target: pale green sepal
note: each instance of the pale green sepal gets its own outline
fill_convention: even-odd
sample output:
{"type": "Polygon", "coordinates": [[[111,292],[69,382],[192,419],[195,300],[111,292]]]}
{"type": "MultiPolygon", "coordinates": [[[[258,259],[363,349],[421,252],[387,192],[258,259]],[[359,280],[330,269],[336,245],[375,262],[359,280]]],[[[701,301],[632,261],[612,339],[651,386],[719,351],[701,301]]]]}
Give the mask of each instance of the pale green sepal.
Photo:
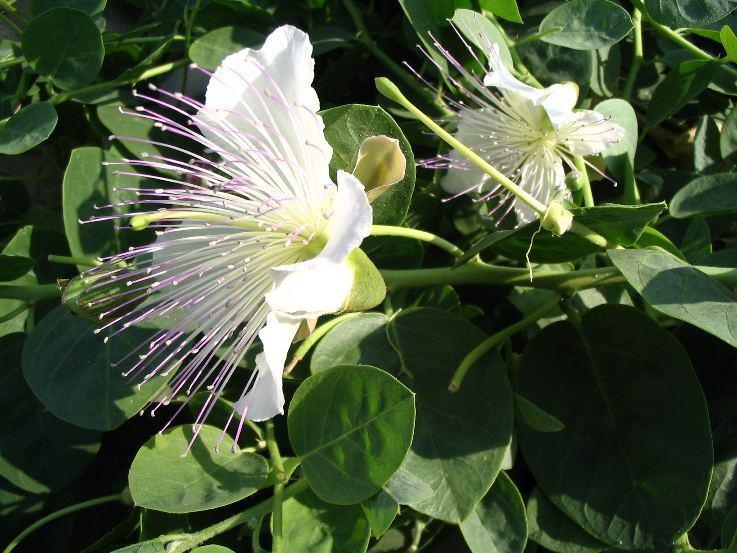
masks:
{"type": "Polygon", "coordinates": [[[379,271],[365,253],[359,248],[355,248],[344,261],[351,269],[354,275],[353,286],[340,312],[364,311],[372,308],[382,303],[386,295],[386,285],[379,271]]]}

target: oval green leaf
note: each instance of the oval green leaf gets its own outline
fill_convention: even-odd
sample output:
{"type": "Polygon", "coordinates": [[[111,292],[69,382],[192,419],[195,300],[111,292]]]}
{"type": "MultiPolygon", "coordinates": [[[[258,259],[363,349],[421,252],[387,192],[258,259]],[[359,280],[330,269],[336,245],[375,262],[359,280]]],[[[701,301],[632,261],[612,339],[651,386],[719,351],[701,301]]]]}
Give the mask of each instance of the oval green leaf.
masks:
{"type": "Polygon", "coordinates": [[[580,328],[565,320],[546,327],[529,343],[518,373],[518,391],[535,404],[560,418],[566,427],[557,433],[539,433],[523,425],[518,427],[522,453],[538,483],[555,505],[597,539],[620,550],[664,549],[693,525],[704,503],[710,482],[713,459],[708,412],[701,387],[683,347],[673,336],[640,311],[630,307],[602,305],[583,314],[580,328]]]}
{"type": "Polygon", "coordinates": [[[460,523],[460,528],[467,545],[472,553],[522,553],[525,548],[528,532],[525,508],[522,498],[516,486],[504,472],[500,472],[492,487],[483,499],[478,503],[469,517],[460,523]]]}
{"type": "Polygon", "coordinates": [[[389,374],[370,366],[351,365],[337,367],[312,375],[301,384],[290,403],[288,417],[288,425],[290,441],[313,491],[322,499],[331,503],[347,505],[357,503],[377,493],[397,470],[406,456],[412,439],[415,417],[414,398],[412,392],[389,374]]]}
{"type": "Polygon", "coordinates": [[[103,41],[99,30],[87,14],[79,10],[65,7],[56,7],[44,12],[33,19],[25,28],[22,38],[22,47],[24,55],[31,67],[41,75],[49,78],[61,89],[71,89],[83,87],[94,80],[101,67],[104,55],[103,41]]]}
{"type": "Polygon", "coordinates": [[[217,508],[233,503],[251,495],[268,483],[269,464],[262,456],[248,452],[232,452],[233,440],[219,428],[203,425],[189,452],[188,446],[193,437],[192,425],[183,425],[172,429],[149,440],[137,453],[129,471],[129,486],[134,502],[137,506],[170,513],[187,513],[217,508]],[[216,447],[222,436],[223,440],[217,452],[216,447]]]}
{"type": "Polygon", "coordinates": [[[263,35],[247,28],[228,26],[211,31],[192,43],[189,50],[189,57],[196,64],[208,70],[215,71],[225,57],[246,47],[258,47],[263,41],[263,35]]]}
{"type": "Polygon", "coordinates": [[[552,10],[542,21],[540,25],[540,32],[552,31],[542,37],[543,41],[568,48],[580,50],[590,50],[612,45],[623,39],[633,28],[632,20],[626,10],[617,4],[608,0],[571,0],[552,10]],[[560,30],[554,31],[554,27],[560,30]]]}
{"type": "Polygon", "coordinates": [[[24,348],[22,361],[24,375],[34,393],[48,409],[58,417],[80,427],[101,430],[115,429],[141,410],[165,381],[161,378],[153,378],[139,388],[137,384],[122,376],[120,370],[112,365],[151,337],[154,332],[132,327],[104,343],[102,335],[94,334],[95,325],[72,313],[61,304],[55,308],[38,323],[29,336],[24,348]]]}
{"type": "Polygon", "coordinates": [[[46,140],[52,133],[57,123],[58,117],[54,106],[47,102],[36,102],[25,107],[11,117],[5,125],[0,130],[0,154],[15,155],[25,152],[46,140]]]}
{"type": "MultiPolygon", "coordinates": [[[[497,355],[488,355],[475,364],[467,374],[459,391],[455,393],[448,392],[448,384],[453,372],[464,357],[487,336],[462,317],[432,308],[415,308],[400,312],[390,321],[387,332],[390,342],[399,354],[408,383],[417,395],[417,421],[411,449],[400,470],[404,482],[410,482],[409,490],[400,488],[400,492],[409,491],[406,503],[416,510],[444,521],[458,523],[466,519],[494,482],[511,439],[513,420],[513,400],[504,365],[497,355]],[[425,498],[422,493],[428,486],[433,494],[425,498]]],[[[401,499],[389,485],[388,490],[395,499],[401,499]]]]}
{"type": "Polygon", "coordinates": [[[673,28],[699,28],[722,19],[735,9],[734,0],[643,0],[648,12],[658,22],[673,28]]]}
{"type": "Polygon", "coordinates": [[[664,251],[640,250],[608,250],[609,257],[637,292],[656,310],[666,315],[693,325],[723,340],[732,346],[737,347],[737,295],[723,284],[669,253],[664,251]]]}
{"type": "Polygon", "coordinates": [[[35,263],[32,259],[23,256],[19,256],[0,254],[0,281],[5,282],[15,280],[27,274],[33,267],[35,263]]]}
{"type": "Polygon", "coordinates": [[[670,214],[676,218],[685,218],[693,216],[710,216],[737,211],[737,175],[733,173],[720,173],[699,177],[689,182],[674,195],[669,205],[670,214]]]}
{"type": "Polygon", "coordinates": [[[31,11],[34,16],[38,15],[53,8],[60,7],[67,7],[82,11],[91,16],[96,16],[101,14],[105,8],[107,0],[31,0],[31,11]]]}

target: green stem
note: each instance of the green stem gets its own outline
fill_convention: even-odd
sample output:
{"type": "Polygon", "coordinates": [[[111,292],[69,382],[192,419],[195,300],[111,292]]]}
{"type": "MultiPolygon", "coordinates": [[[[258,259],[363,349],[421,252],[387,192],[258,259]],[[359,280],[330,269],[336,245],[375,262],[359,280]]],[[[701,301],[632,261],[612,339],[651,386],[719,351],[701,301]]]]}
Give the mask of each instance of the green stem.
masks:
{"type": "Polygon", "coordinates": [[[66,256],[49,254],[47,258],[50,262],[58,264],[94,267],[102,265],[101,262],[94,258],[84,257],[66,256]]]}
{"type": "Polygon", "coordinates": [[[10,18],[1,13],[0,14],[0,20],[1,20],[18,34],[18,36],[22,37],[23,31],[20,27],[13,22],[10,18]]]}
{"type": "Polygon", "coordinates": [[[56,105],[79,96],[102,92],[128,84],[133,84],[137,82],[146,80],[169,72],[188,63],[188,59],[173,61],[146,70],[137,77],[129,79],[108,81],[92,85],[78,89],[59,93],[51,98],[51,103],[56,105]]]}
{"type": "Polygon", "coordinates": [[[449,392],[454,392],[458,391],[467,372],[486,353],[504,342],[513,335],[523,330],[547,314],[554,308],[558,306],[560,300],[557,296],[555,299],[551,300],[519,321],[500,331],[494,334],[482,342],[477,346],[465,357],[456,370],[448,386],[449,392]]]}
{"type": "Polygon", "coordinates": [[[510,45],[511,48],[517,48],[526,44],[539,40],[544,37],[551,34],[562,31],[562,27],[558,27],[556,26],[524,37],[510,45]]]}
{"type": "Polygon", "coordinates": [[[640,197],[635,178],[632,163],[629,157],[625,155],[624,158],[624,168],[625,172],[623,196],[623,201],[628,204],[634,205],[640,203],[640,197]]]}
{"type": "MultiPolygon", "coordinates": [[[[178,536],[167,548],[167,553],[183,553],[221,534],[239,526],[257,520],[271,511],[274,503],[274,498],[272,497],[244,511],[197,532],[188,535],[178,536]]],[[[281,497],[282,501],[301,493],[309,488],[306,479],[300,479],[284,489],[281,497]]],[[[161,541],[166,540],[167,536],[162,536],[161,541]]]]}
{"type": "Polygon", "coordinates": [[[29,305],[24,303],[20,305],[15,309],[1,316],[0,317],[0,324],[4,323],[11,320],[22,313],[29,309],[29,305]]]}
{"type": "MultiPolygon", "coordinates": [[[[169,37],[166,36],[157,36],[153,37],[143,37],[121,38],[114,38],[106,42],[106,45],[111,45],[115,46],[127,44],[133,44],[156,43],[161,42],[169,37]]],[[[182,35],[175,35],[170,39],[173,41],[183,41],[186,37],[182,35]]]]}
{"type": "Polygon", "coordinates": [[[275,438],[273,421],[270,420],[266,422],[266,438],[267,446],[276,478],[274,489],[272,513],[272,553],[284,553],[283,532],[283,492],[287,477],[277,443],[275,438]]]}
{"type": "MultiPolygon", "coordinates": [[[[722,61],[701,49],[689,41],[680,34],[672,29],[659,23],[649,16],[645,7],[641,0],[632,0],[632,2],[642,13],[643,18],[647,20],[648,24],[664,36],[692,54],[699,59],[717,62],[722,61]]],[[[722,63],[721,67],[723,71],[728,72],[732,78],[737,78],[737,69],[729,65],[722,63]]]]}
{"type": "Polygon", "coordinates": [[[376,236],[391,236],[409,238],[432,244],[449,253],[456,258],[460,258],[464,252],[458,247],[446,240],[429,232],[403,227],[380,225],[373,225],[371,229],[371,235],[376,236]]]}
{"type": "Polygon", "coordinates": [[[61,293],[59,286],[54,283],[52,284],[26,285],[0,285],[0,298],[7,299],[15,299],[30,302],[56,298],[59,298],[61,293]]]}
{"type": "MultiPolygon", "coordinates": [[[[555,290],[567,294],[572,294],[578,291],[603,285],[626,283],[626,279],[621,275],[616,267],[610,267],[569,271],[544,271],[535,273],[533,281],[530,281],[528,270],[523,268],[502,267],[475,261],[470,261],[465,264],[457,267],[399,270],[382,270],[381,273],[389,289],[393,291],[442,285],[479,285],[523,286],[555,290]]],[[[737,286],[737,269],[705,266],[693,266],[698,270],[728,286],[737,286]]]]}
{"type": "Polygon", "coordinates": [[[122,502],[126,501],[128,496],[126,492],[110,495],[90,500],[73,505],[62,509],[46,516],[32,524],[15,537],[4,550],[3,553],[9,553],[14,550],[17,545],[30,534],[34,531],[48,523],[67,514],[91,507],[97,506],[103,504],[120,501],[122,502]]]}
{"type": "Polygon", "coordinates": [[[305,358],[314,345],[330,330],[340,323],[346,320],[359,315],[359,312],[341,314],[319,326],[306,338],[302,342],[295,352],[290,362],[284,369],[284,375],[288,375],[301,360],[305,358]]]}
{"type": "Polygon", "coordinates": [[[583,159],[581,156],[573,156],[573,162],[578,174],[577,180],[583,195],[583,202],[585,207],[592,207],[595,205],[590,182],[588,175],[587,168],[583,159]]]}
{"type": "Polygon", "coordinates": [[[624,100],[629,101],[631,97],[637,75],[644,59],[643,50],[642,25],[642,12],[636,7],[632,11],[633,33],[633,48],[632,59],[626,82],[621,96],[624,100]]]}

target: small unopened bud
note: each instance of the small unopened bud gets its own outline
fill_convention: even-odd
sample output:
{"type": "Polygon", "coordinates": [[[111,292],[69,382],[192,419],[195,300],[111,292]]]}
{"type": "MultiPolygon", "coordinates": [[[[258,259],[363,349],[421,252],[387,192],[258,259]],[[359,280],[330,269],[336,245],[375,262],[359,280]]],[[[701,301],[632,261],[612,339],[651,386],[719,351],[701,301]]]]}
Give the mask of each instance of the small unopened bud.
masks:
{"type": "Polygon", "coordinates": [[[560,202],[554,201],[548,207],[541,219],[541,226],[556,236],[560,236],[566,233],[571,227],[573,223],[573,214],[564,207],[560,202]]]}

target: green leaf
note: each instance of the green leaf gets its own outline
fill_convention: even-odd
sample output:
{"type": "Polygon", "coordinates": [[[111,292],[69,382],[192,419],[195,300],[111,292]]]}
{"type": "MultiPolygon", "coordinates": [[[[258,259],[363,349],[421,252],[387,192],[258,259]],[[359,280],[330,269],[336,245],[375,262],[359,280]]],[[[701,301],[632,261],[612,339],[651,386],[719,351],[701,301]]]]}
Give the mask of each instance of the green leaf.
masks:
{"type": "Polygon", "coordinates": [[[728,59],[733,62],[737,62],[737,37],[730,27],[728,25],[724,25],[720,31],[720,38],[727,54],[728,59]]]}
{"type": "Polygon", "coordinates": [[[404,482],[421,481],[432,489],[433,495],[424,499],[414,499],[412,491],[422,491],[421,486],[409,485],[410,501],[402,501],[390,486],[388,491],[396,500],[432,517],[457,524],[466,519],[494,482],[511,439],[513,419],[513,401],[504,366],[499,357],[491,354],[484,357],[468,372],[459,391],[455,393],[448,392],[449,380],[462,359],[486,337],[477,328],[461,317],[432,308],[416,308],[400,312],[389,323],[387,333],[402,362],[403,371],[416,394],[417,416],[414,441],[401,470],[411,475],[404,482]]]}
{"type": "Polygon", "coordinates": [[[20,361],[24,338],[23,334],[13,333],[0,338],[0,356],[2,363],[0,370],[0,409],[4,414],[0,421],[0,476],[21,489],[37,494],[59,490],[76,481],[88,468],[99,448],[100,433],[81,429],[60,420],[46,410],[33,394],[24,380],[20,365],[20,361]]]}
{"type": "Polygon", "coordinates": [[[627,169],[624,164],[628,161],[633,168],[638,141],[638,127],[636,113],[630,104],[625,100],[614,98],[601,102],[594,109],[619,125],[625,130],[624,138],[618,143],[612,144],[601,153],[610,169],[618,179],[624,180],[627,169]]]}
{"type": "Polygon", "coordinates": [[[512,481],[504,472],[500,472],[491,489],[482,500],[478,503],[469,517],[460,523],[460,528],[464,538],[472,553],[522,553],[526,546],[528,530],[524,504],[521,495],[512,481]]]}
{"type": "Polygon", "coordinates": [[[94,80],[100,70],[104,55],[103,41],[99,31],[95,24],[85,12],[65,7],[56,7],[44,12],[32,19],[23,32],[22,47],[24,55],[32,69],[41,75],[49,78],[61,89],[81,88],[94,80]]]}
{"type": "Polygon", "coordinates": [[[635,247],[641,249],[646,249],[656,247],[661,248],[679,258],[686,260],[682,253],[666,236],[656,229],[650,226],[648,226],[635,244],[635,247]]]}
{"type": "Polygon", "coordinates": [[[124,213],[124,208],[116,208],[101,210],[94,207],[135,199],[133,192],[115,190],[119,187],[137,187],[141,181],[131,177],[114,174],[119,171],[132,172],[133,168],[128,165],[103,165],[110,162],[117,163],[123,159],[114,153],[95,147],[83,147],[72,150],[69,162],[65,171],[62,186],[62,200],[64,227],[71,254],[78,257],[105,256],[122,251],[125,243],[121,235],[115,228],[117,222],[109,220],[80,223],[95,217],[124,213]]]}
{"type": "MultiPolygon", "coordinates": [[[[540,228],[539,221],[534,221],[496,241],[490,240],[494,251],[508,258],[523,261],[532,241],[532,247],[529,254],[531,261],[542,263],[557,263],[574,260],[601,249],[582,237],[569,232],[561,237],[557,237],[544,230],[537,233],[533,241],[533,236],[540,228]]],[[[571,209],[576,221],[587,226],[616,244],[628,246],[637,242],[649,222],[665,209],[666,205],[661,203],[628,206],[624,205],[602,205],[593,207],[571,209]]]]}
{"type": "Polygon", "coordinates": [[[619,82],[622,65],[622,55],[620,46],[616,44],[611,46],[600,48],[592,52],[593,56],[593,70],[589,85],[593,93],[602,97],[610,97],[618,95],[617,89],[619,82]]]}
{"type": "Polygon", "coordinates": [[[381,313],[363,313],[341,322],[328,332],[318,344],[313,352],[310,363],[310,369],[312,373],[318,373],[339,365],[370,365],[379,367],[388,372],[396,372],[400,367],[400,361],[395,352],[391,347],[386,337],[386,324],[389,318],[381,313]]]}
{"type": "Polygon", "coordinates": [[[653,92],[651,101],[646,114],[645,129],[651,129],[677,112],[704,90],[720,71],[719,64],[715,62],[699,60],[688,60],[680,63],[677,68],[671,70],[668,74],[657,86],[653,92]]]}
{"type": "Polygon", "coordinates": [[[166,550],[164,545],[161,541],[155,540],[148,541],[135,544],[119,549],[114,550],[112,553],[165,553],[166,550]]]}
{"type": "Polygon", "coordinates": [[[204,424],[190,450],[188,446],[194,435],[191,425],[183,425],[171,429],[149,440],[136,454],[129,472],[129,487],[134,502],[137,506],[170,513],[186,513],[212,509],[231,504],[253,494],[268,483],[269,465],[263,457],[249,452],[232,452],[233,439],[218,428],[204,424]]]}
{"type": "Polygon", "coordinates": [[[580,96],[585,97],[593,72],[593,52],[576,50],[540,41],[536,41],[519,46],[517,50],[528,69],[544,86],[565,82],[574,82],[580,86],[580,96]]]}
{"type": "Polygon", "coordinates": [[[27,257],[0,254],[0,281],[3,282],[12,281],[26,275],[33,267],[35,263],[34,260],[27,257]]]}
{"type": "Polygon", "coordinates": [[[432,59],[438,66],[442,74],[447,74],[448,66],[447,61],[443,55],[437,51],[429,34],[439,38],[441,31],[441,26],[445,26],[445,19],[452,17],[455,1],[445,2],[429,2],[425,0],[398,0],[409,22],[432,59]],[[442,13],[433,13],[433,8],[438,11],[442,13]]]}
{"type": "Polygon", "coordinates": [[[344,365],[312,375],[300,385],[289,406],[288,423],[290,441],[313,491],[322,499],[331,503],[347,505],[360,502],[379,491],[399,467],[407,454],[412,439],[415,417],[414,398],[412,392],[389,374],[370,366],[344,365]]]}
{"type": "Polygon", "coordinates": [[[110,430],[116,428],[141,410],[164,382],[164,378],[153,378],[140,387],[121,375],[121,368],[112,366],[152,336],[153,332],[132,327],[114,337],[107,343],[103,343],[103,336],[92,333],[96,326],[70,312],[61,304],[55,308],[38,323],[29,336],[23,351],[23,367],[24,375],[34,393],[48,409],[58,417],[81,427],[100,430],[110,430]]]}
{"type": "Polygon", "coordinates": [[[731,173],[717,173],[696,178],[688,183],[674,195],[669,205],[669,213],[676,218],[685,218],[693,216],[710,216],[737,211],[737,174],[731,173]]]}
{"type": "Polygon", "coordinates": [[[408,505],[426,500],[434,494],[433,488],[413,473],[401,466],[387,483],[384,488],[393,500],[400,504],[408,505]]]}
{"type": "Polygon", "coordinates": [[[557,553],[598,553],[609,548],[606,544],[600,542],[585,531],[553,504],[542,492],[539,487],[535,487],[528,500],[526,509],[529,528],[529,538],[545,548],[557,553]]]}
{"type": "Polygon", "coordinates": [[[325,137],[334,150],[331,162],[331,175],[340,169],[352,173],[356,163],[360,146],[367,137],[378,135],[385,135],[399,140],[400,148],[406,160],[406,169],[404,178],[392,186],[372,203],[374,224],[397,225],[401,224],[407,213],[414,189],[415,177],[415,162],[411,147],[401,130],[392,117],[380,107],[355,104],[350,104],[322,111],[321,115],[325,124],[325,137]]]}
{"type": "Polygon", "coordinates": [[[370,528],[361,508],[357,505],[340,507],[323,502],[312,491],[306,491],[284,502],[283,507],[283,528],[284,550],[289,552],[310,553],[365,553],[370,537],[370,528]]]}
{"type": "Polygon", "coordinates": [[[557,433],[540,433],[524,426],[518,426],[520,443],[524,457],[538,483],[555,505],[601,542],[622,550],[670,548],[675,538],[693,526],[707,495],[713,460],[707,407],[700,385],[683,347],[673,336],[640,311],[626,306],[602,305],[583,314],[579,328],[567,320],[546,327],[528,344],[518,374],[518,392],[546,411],[557,414],[566,427],[557,433]]]}
{"type": "Polygon", "coordinates": [[[107,0],[31,0],[31,13],[36,16],[55,7],[62,7],[73,8],[86,13],[91,16],[98,16],[103,12],[106,6],[107,0]]]}
{"type": "Polygon", "coordinates": [[[372,535],[378,538],[388,530],[399,511],[399,504],[383,489],[376,494],[365,500],[361,504],[362,508],[371,528],[372,535]]]}
{"type": "Polygon", "coordinates": [[[511,230],[500,230],[492,232],[473,244],[455,263],[455,267],[461,265],[467,262],[484,251],[485,251],[515,232],[511,230]]]}
{"type": "Polygon", "coordinates": [[[702,217],[696,217],[691,220],[686,230],[682,243],[681,250],[689,263],[696,264],[700,262],[712,253],[712,245],[711,234],[707,221],[702,217]]]}
{"type": "Polygon", "coordinates": [[[515,23],[523,23],[516,0],[479,0],[479,5],[482,9],[487,10],[496,16],[515,23]]]}
{"type": "Polygon", "coordinates": [[[45,141],[51,134],[56,126],[58,118],[55,108],[48,102],[37,102],[28,105],[12,116],[0,130],[0,154],[16,155],[26,151],[45,141]]]}
{"type": "Polygon", "coordinates": [[[697,28],[722,19],[736,8],[732,0],[644,0],[648,13],[658,22],[673,28],[697,28]]]}
{"type": "MultiPolygon", "coordinates": [[[[135,115],[134,108],[121,105],[101,105],[96,108],[97,116],[101,124],[118,140],[115,144],[116,148],[129,151],[135,157],[141,159],[149,155],[155,154],[165,157],[176,157],[181,154],[171,149],[158,146],[154,144],[128,140],[124,137],[131,137],[170,144],[176,144],[178,139],[175,134],[166,132],[156,127],[154,121],[135,115]]],[[[113,167],[114,170],[125,171],[130,170],[123,167],[113,167]]],[[[166,169],[161,169],[161,173],[167,173],[166,169]]],[[[132,177],[126,177],[131,181],[132,177]]]]}
{"type": "Polygon", "coordinates": [[[499,30],[493,25],[489,19],[475,11],[464,9],[460,9],[455,11],[451,22],[457,27],[466,38],[472,44],[487,58],[492,45],[497,44],[500,56],[507,67],[512,68],[514,65],[509,49],[499,30]]]}
{"type": "Polygon", "coordinates": [[[719,145],[721,157],[725,159],[737,152],[737,109],[731,109],[724,121],[721,132],[719,136],[719,145]]]}
{"type": "Polygon", "coordinates": [[[531,428],[539,432],[557,432],[562,430],[566,427],[559,419],[542,409],[519,394],[514,394],[516,412],[525,423],[531,428]]]}
{"type": "Polygon", "coordinates": [[[723,340],[737,348],[737,295],[721,283],[667,252],[644,250],[608,250],[609,257],[625,277],[631,286],[656,310],[666,315],[693,325],[723,340]]]}
{"type": "Polygon", "coordinates": [[[543,41],[568,48],[580,50],[589,50],[612,45],[620,41],[632,30],[633,26],[630,16],[622,7],[608,0],[571,0],[552,10],[540,23],[540,32],[548,31],[556,27],[561,29],[541,37],[543,41]]]}
{"type": "Polygon", "coordinates": [[[728,513],[721,530],[721,544],[724,549],[730,548],[737,538],[737,504],[728,513]]]}
{"type": "Polygon", "coordinates": [[[718,170],[719,164],[722,160],[720,142],[721,138],[719,129],[714,118],[710,116],[703,116],[700,120],[696,130],[694,142],[694,167],[698,173],[712,173],[718,170]]]}
{"type": "Polygon", "coordinates": [[[218,545],[209,545],[201,546],[191,550],[191,553],[235,553],[232,549],[218,545]]]}
{"type": "Polygon", "coordinates": [[[248,28],[229,26],[213,30],[193,42],[188,53],[190,59],[199,66],[214,72],[225,57],[246,47],[257,47],[263,42],[264,36],[248,28]]]}

